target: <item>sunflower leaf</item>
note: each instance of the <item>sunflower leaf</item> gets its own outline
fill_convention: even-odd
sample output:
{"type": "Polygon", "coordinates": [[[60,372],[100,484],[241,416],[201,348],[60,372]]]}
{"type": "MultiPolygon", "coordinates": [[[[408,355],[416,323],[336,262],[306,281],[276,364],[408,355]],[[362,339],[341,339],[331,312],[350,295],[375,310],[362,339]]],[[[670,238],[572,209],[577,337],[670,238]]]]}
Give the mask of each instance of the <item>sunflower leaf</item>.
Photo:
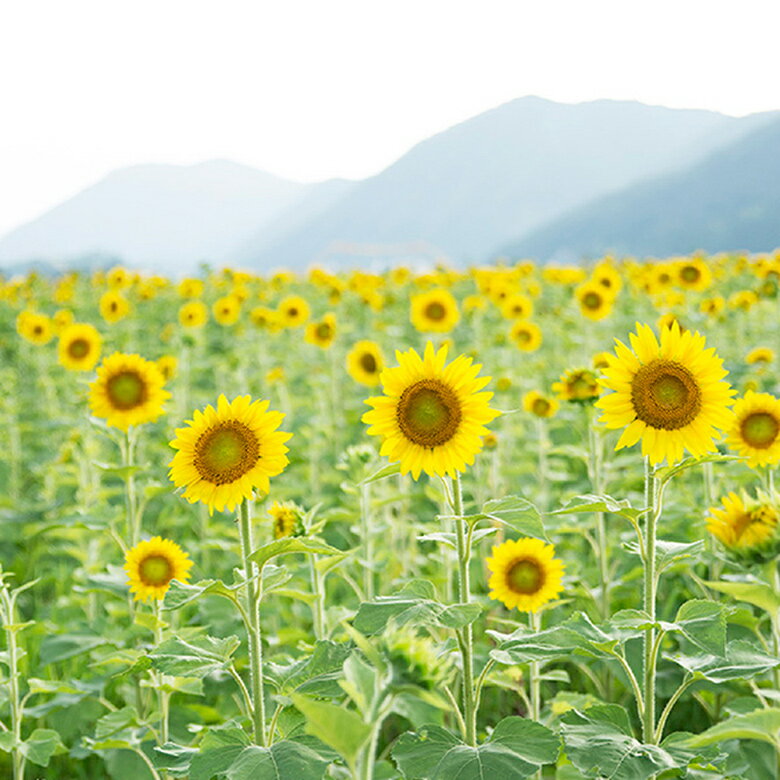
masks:
{"type": "Polygon", "coordinates": [[[240,645],[240,641],[235,635],[220,639],[205,635],[189,638],[173,637],[161,643],[149,653],[154,668],[166,674],[183,677],[201,677],[215,670],[224,668],[231,662],[232,656],[240,645]]]}
{"type": "Polygon", "coordinates": [[[743,460],[742,456],[729,455],[725,455],[718,453],[714,453],[700,457],[687,457],[673,466],[662,467],[655,470],[655,476],[663,482],[667,482],[674,477],[691,468],[707,463],[716,463],[743,460]]]}
{"type": "Polygon", "coordinates": [[[265,544],[256,550],[248,557],[261,568],[271,559],[280,555],[292,553],[305,553],[325,555],[341,555],[343,551],[315,538],[305,537],[284,537],[265,544]]]}
{"type": "Polygon", "coordinates": [[[498,499],[492,499],[486,502],[482,508],[482,514],[484,518],[507,525],[522,535],[548,541],[544,528],[541,514],[538,508],[525,498],[513,495],[498,499]]]}

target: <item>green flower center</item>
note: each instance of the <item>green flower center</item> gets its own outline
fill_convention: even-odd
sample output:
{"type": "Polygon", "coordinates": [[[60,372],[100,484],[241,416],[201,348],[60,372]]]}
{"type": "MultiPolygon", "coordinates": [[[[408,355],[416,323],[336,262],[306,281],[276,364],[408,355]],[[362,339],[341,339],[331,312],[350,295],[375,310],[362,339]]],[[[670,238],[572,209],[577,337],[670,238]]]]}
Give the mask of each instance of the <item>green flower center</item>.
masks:
{"type": "Polygon", "coordinates": [[[128,370],[119,373],[109,379],[107,383],[107,392],[113,405],[120,410],[127,410],[139,406],[147,400],[147,387],[142,377],[134,371],[128,370]]]}
{"type": "Polygon", "coordinates": [[[413,443],[428,448],[439,446],[449,441],[456,433],[460,424],[462,415],[459,399],[452,389],[437,379],[424,379],[405,389],[399,400],[396,413],[399,426],[405,437],[413,443]]]}
{"type": "Polygon", "coordinates": [[[440,302],[432,302],[426,306],[425,311],[426,318],[436,321],[440,321],[444,319],[446,315],[446,308],[440,302]]]}
{"type": "Polygon", "coordinates": [[[637,417],[654,429],[677,430],[691,423],[698,415],[702,406],[701,390],[691,371],[678,362],[661,359],[657,359],[648,364],[641,366],[633,378],[631,388],[631,398],[637,417]]]}
{"type": "Polygon", "coordinates": [[[506,577],[507,585],[512,591],[522,594],[533,594],[539,591],[544,583],[544,573],[537,561],[528,559],[522,559],[512,564],[507,573],[506,577]]]}
{"type": "Polygon", "coordinates": [[[159,555],[152,555],[142,560],[139,566],[139,576],[143,583],[148,586],[159,586],[167,584],[173,577],[173,573],[171,564],[167,557],[159,555]]]}
{"type": "Polygon", "coordinates": [[[601,304],[601,297],[597,293],[593,292],[588,292],[583,298],[583,304],[586,308],[591,309],[598,309],[601,304]]]}
{"type": "Polygon", "coordinates": [[[753,412],[744,419],[741,424],[741,431],[742,437],[747,444],[752,447],[758,449],[765,449],[771,446],[775,442],[780,431],[780,425],[775,417],[771,414],[767,412],[753,412]]]}
{"type": "Polygon", "coordinates": [[[221,485],[234,482],[253,468],[260,456],[258,440],[253,431],[241,422],[234,420],[219,423],[201,434],[195,446],[194,465],[203,479],[214,484],[221,485]]]}
{"type": "Polygon", "coordinates": [[[77,338],[68,345],[68,354],[72,357],[76,359],[84,358],[90,352],[90,346],[88,340],[81,338],[77,338]]]}

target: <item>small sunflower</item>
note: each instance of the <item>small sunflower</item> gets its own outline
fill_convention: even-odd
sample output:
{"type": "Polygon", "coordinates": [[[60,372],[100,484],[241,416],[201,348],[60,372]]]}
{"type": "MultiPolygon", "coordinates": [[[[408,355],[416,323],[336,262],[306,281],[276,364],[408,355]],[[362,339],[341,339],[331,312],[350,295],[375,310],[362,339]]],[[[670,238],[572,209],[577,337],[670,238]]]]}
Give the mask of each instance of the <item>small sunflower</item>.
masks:
{"type": "Polygon", "coordinates": [[[724,298],[721,296],[715,296],[713,297],[704,299],[700,305],[700,311],[710,317],[715,317],[721,313],[725,307],[726,303],[724,298]]]}
{"type": "Polygon", "coordinates": [[[492,556],[485,561],[491,574],[489,580],[490,598],[501,602],[509,609],[517,609],[524,612],[536,612],[548,602],[557,598],[564,588],[562,582],[564,566],[560,559],[555,558],[555,550],[553,546],[537,539],[524,538],[517,540],[509,540],[492,548],[492,556]]]}
{"type": "Polygon", "coordinates": [[[51,319],[45,315],[26,311],[20,314],[17,318],[17,331],[24,339],[33,344],[40,346],[47,344],[54,337],[54,327],[51,319]]]}
{"type": "Polygon", "coordinates": [[[275,331],[281,328],[281,318],[278,312],[266,306],[255,306],[250,312],[250,319],[253,325],[259,328],[275,331]]]}
{"type": "Polygon", "coordinates": [[[219,298],[213,305],[212,310],[214,317],[218,324],[225,326],[229,326],[234,324],[238,321],[241,311],[241,303],[239,299],[232,294],[219,298]]]}
{"type": "Polygon", "coordinates": [[[420,333],[448,333],[458,324],[460,317],[457,303],[452,293],[445,289],[436,289],[412,296],[410,319],[412,324],[420,333]]]}
{"type": "Polygon", "coordinates": [[[172,355],[165,355],[156,360],[156,364],[162,375],[166,383],[171,381],[175,377],[177,370],[178,362],[176,357],[172,355]]]}
{"type": "Polygon", "coordinates": [[[157,536],[149,540],[142,541],[126,552],[124,568],[128,576],[128,583],[136,601],[159,600],[163,599],[170,586],[170,582],[175,579],[186,583],[190,576],[189,571],[193,564],[188,555],[174,542],[157,536]]]}
{"type": "Polygon", "coordinates": [[[189,328],[194,328],[203,326],[208,320],[208,310],[205,304],[199,301],[191,301],[181,306],[178,315],[179,321],[182,326],[189,328]]]}
{"type": "Polygon", "coordinates": [[[273,521],[273,535],[274,539],[278,539],[286,537],[301,536],[304,534],[305,530],[303,526],[301,509],[294,502],[281,502],[275,501],[268,512],[273,521]]]}
{"type": "Polygon", "coordinates": [[[89,403],[92,415],[106,420],[107,424],[125,431],[131,426],[156,420],[163,412],[163,403],[170,398],[170,393],[164,390],[164,379],[155,363],[146,360],[136,354],[127,354],[116,352],[101,362],[97,370],[97,377],[90,385],[89,403]]]}
{"type": "Polygon", "coordinates": [[[285,298],[280,302],[277,310],[281,323],[284,327],[291,328],[298,327],[306,323],[310,315],[310,308],[306,300],[300,296],[293,295],[285,298]]]}
{"type": "Polygon", "coordinates": [[[388,456],[391,462],[400,461],[401,474],[411,473],[416,480],[423,471],[430,476],[454,475],[473,463],[475,455],[482,449],[482,437],[489,431],[483,426],[501,414],[488,406],[493,393],[481,392],[491,377],[478,377],[481,365],[473,365],[471,358],[460,356],[446,366],[447,346],[436,351],[429,341],[422,359],[414,349],[395,353],[400,366],[383,370],[381,377],[384,394],[365,401],[373,409],[363,415],[362,420],[371,426],[367,433],[383,437],[380,455],[388,456]]]}
{"type": "Polygon", "coordinates": [[[775,352],[771,348],[765,347],[756,347],[747,354],[745,360],[747,364],[752,365],[764,366],[775,361],[775,352]]]}
{"type": "Polygon", "coordinates": [[[707,289],[712,283],[712,272],[705,262],[699,258],[691,258],[680,261],[676,267],[676,281],[682,288],[694,291],[702,291],[707,289]]]}
{"type": "Polygon", "coordinates": [[[550,418],[554,416],[559,408],[559,402],[555,399],[545,395],[537,391],[530,391],[523,396],[523,408],[528,412],[540,418],[550,418]]]}
{"type": "Polygon", "coordinates": [[[604,411],[601,420],[608,428],[625,428],[615,449],[632,446],[642,439],[642,453],[655,465],[666,459],[670,464],[682,459],[685,448],[696,457],[715,450],[714,440],[719,431],[730,426],[733,416],[729,408],[732,402],[733,389],[723,380],[727,373],[713,349],[705,349],[705,338],[698,333],[682,332],[676,323],[660,332],[660,344],[650,326],[637,324],[637,333],[629,335],[633,351],[616,339],[616,355],[610,356],[610,365],[604,372],[603,386],[614,391],[597,402],[596,406],[604,411]]]}
{"type": "Polygon", "coordinates": [[[729,494],[721,499],[721,507],[713,507],[709,509],[710,516],[707,520],[707,530],[728,548],[741,549],[757,547],[767,542],[775,535],[780,517],[774,504],[766,500],[746,499],[731,491],[729,494]]]}
{"type": "Polygon", "coordinates": [[[102,339],[98,331],[91,324],[72,324],[63,330],[60,336],[58,344],[58,356],[60,364],[72,371],[89,371],[93,369],[100,356],[102,339]]]}
{"type": "Polygon", "coordinates": [[[118,290],[110,290],[102,295],[99,302],[99,306],[100,314],[107,323],[115,323],[125,318],[130,313],[130,305],[126,298],[118,290]]]}
{"type": "Polygon", "coordinates": [[[189,299],[199,298],[203,295],[204,289],[204,284],[201,279],[193,278],[184,278],[179,284],[177,288],[178,293],[182,298],[189,299]]]}
{"type": "Polygon", "coordinates": [[[518,349],[525,352],[533,352],[539,349],[542,343],[543,335],[540,327],[534,323],[520,320],[515,322],[511,327],[509,331],[509,337],[518,349]]]}
{"type": "Polygon", "coordinates": [[[613,266],[611,260],[604,260],[595,266],[592,273],[591,278],[593,282],[599,285],[607,291],[613,299],[615,298],[622,288],[623,284],[619,271],[613,266]]]}
{"type": "Polygon", "coordinates": [[[521,293],[514,293],[506,298],[501,305],[501,313],[504,318],[512,320],[527,319],[533,314],[534,308],[532,299],[521,293]]]}
{"type": "Polygon", "coordinates": [[[751,391],[746,392],[743,398],[737,400],[733,408],[734,420],[728,432],[727,442],[730,448],[747,459],[747,465],[752,468],[759,466],[771,466],[780,462],[780,400],[769,393],[759,393],[751,391]]]}
{"type": "Polygon", "coordinates": [[[596,321],[604,319],[611,313],[614,299],[614,295],[603,285],[593,281],[588,281],[583,284],[578,286],[575,291],[575,296],[579,304],[581,314],[590,319],[596,321]]]}
{"type": "Polygon", "coordinates": [[[561,400],[576,402],[589,402],[595,400],[600,394],[599,380],[593,370],[585,368],[567,369],[561,376],[558,382],[552,384],[552,389],[561,400]]]}
{"type": "Polygon", "coordinates": [[[347,355],[346,360],[347,370],[352,379],[359,383],[369,387],[377,386],[380,381],[380,375],[384,368],[384,358],[380,346],[374,341],[364,340],[356,343],[347,355]]]}
{"type": "Polygon", "coordinates": [[[336,335],[336,318],[332,313],[328,313],[319,321],[308,324],[305,331],[305,340],[309,343],[324,349],[328,349],[334,342],[336,335]]]}
{"type": "Polygon", "coordinates": [[[284,417],[284,413],[268,410],[269,401],[252,401],[249,395],[239,396],[230,403],[224,395],[220,395],[216,409],[209,404],[202,412],[195,410],[192,421],[187,421],[187,426],[176,430],[176,439],[169,444],[178,451],[170,464],[169,476],[176,486],[184,489],[184,497],[191,503],[201,501],[211,509],[232,511],[243,499],[250,499],[255,488],[266,494],[270,491],[269,478],[280,474],[288,464],[286,442],[292,435],[277,430],[284,417]]]}
{"type": "Polygon", "coordinates": [[[61,334],[66,328],[74,323],[75,319],[73,312],[69,309],[58,309],[52,317],[53,326],[56,334],[61,334]]]}

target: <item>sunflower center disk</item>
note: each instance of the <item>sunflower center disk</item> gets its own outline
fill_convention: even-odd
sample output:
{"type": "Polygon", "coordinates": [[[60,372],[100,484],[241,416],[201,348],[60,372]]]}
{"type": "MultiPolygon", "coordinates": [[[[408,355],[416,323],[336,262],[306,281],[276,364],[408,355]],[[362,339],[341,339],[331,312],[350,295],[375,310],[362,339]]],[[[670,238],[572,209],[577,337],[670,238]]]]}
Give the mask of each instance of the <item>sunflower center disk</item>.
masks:
{"type": "Polygon", "coordinates": [[[524,594],[532,594],[537,592],[542,587],[544,580],[544,575],[542,569],[535,561],[529,560],[521,560],[514,563],[507,572],[506,578],[508,587],[514,592],[524,594]]]}
{"type": "Polygon", "coordinates": [[[68,352],[70,356],[77,359],[85,357],[88,353],[90,348],[89,343],[84,339],[79,338],[70,343],[68,347],[68,352]]]}
{"type": "Polygon", "coordinates": [[[425,313],[428,318],[435,321],[439,321],[445,318],[446,314],[446,308],[440,303],[434,302],[427,305],[425,313]]]}
{"type": "Polygon", "coordinates": [[[259,457],[259,445],[256,437],[248,427],[236,421],[231,421],[215,426],[202,434],[196,443],[195,450],[194,464],[203,479],[218,485],[227,484],[238,479],[254,467],[259,457]]]}
{"type": "Polygon", "coordinates": [[[134,372],[126,371],[117,374],[109,379],[107,383],[107,391],[114,406],[120,409],[130,409],[143,403],[146,399],[146,386],[142,378],[134,372]]]}
{"type": "Polygon", "coordinates": [[[377,365],[376,358],[371,353],[365,353],[360,356],[360,364],[364,371],[368,373],[375,373],[377,369],[377,365]]]}
{"type": "Polygon", "coordinates": [[[422,380],[404,390],[400,398],[397,409],[398,424],[405,437],[413,443],[428,448],[442,445],[449,441],[457,432],[461,419],[460,403],[455,393],[439,380],[422,380]]]}
{"type": "Polygon", "coordinates": [[[741,425],[741,430],[742,436],[746,443],[752,447],[758,449],[765,449],[771,446],[775,441],[780,430],[780,425],[774,416],[766,412],[756,412],[747,416],[743,421],[741,425]]]}
{"type": "Polygon", "coordinates": [[[539,416],[543,416],[549,411],[550,405],[548,401],[543,399],[537,399],[533,401],[532,407],[533,413],[539,416]]]}
{"type": "Polygon", "coordinates": [[[150,586],[158,586],[166,584],[172,579],[172,568],[169,560],[163,556],[157,555],[152,555],[141,561],[139,568],[139,575],[144,584],[150,586]]]}
{"type": "Polygon", "coordinates": [[[599,295],[594,292],[590,292],[585,295],[583,299],[583,302],[586,308],[591,309],[598,309],[601,303],[601,299],[599,295]]]}
{"type": "Polygon", "coordinates": [[[677,430],[691,423],[698,416],[702,405],[701,390],[692,373],[684,366],[679,363],[661,358],[639,368],[632,381],[631,394],[632,401],[637,417],[654,429],[677,430]]]}

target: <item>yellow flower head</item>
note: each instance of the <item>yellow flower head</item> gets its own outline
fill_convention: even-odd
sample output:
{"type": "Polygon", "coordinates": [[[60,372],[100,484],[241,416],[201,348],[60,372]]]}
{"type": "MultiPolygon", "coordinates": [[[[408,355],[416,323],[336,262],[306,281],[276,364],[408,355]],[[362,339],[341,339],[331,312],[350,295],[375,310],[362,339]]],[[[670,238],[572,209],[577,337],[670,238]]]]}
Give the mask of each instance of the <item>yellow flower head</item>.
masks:
{"type": "Polygon", "coordinates": [[[550,418],[554,416],[559,408],[559,402],[555,399],[545,395],[537,391],[530,391],[523,396],[523,408],[528,412],[540,418],[550,418]]]}
{"type": "Polygon", "coordinates": [[[100,313],[104,320],[109,323],[115,323],[125,318],[130,313],[130,305],[126,298],[119,292],[114,290],[110,290],[102,295],[99,302],[99,307],[100,313]]]}
{"type": "Polygon", "coordinates": [[[286,537],[303,535],[304,531],[302,520],[302,511],[294,502],[276,502],[276,500],[268,511],[273,521],[273,535],[274,539],[278,539],[286,537]]]}
{"type": "Polygon", "coordinates": [[[250,321],[257,327],[267,329],[274,331],[279,330],[282,326],[280,314],[276,311],[265,306],[255,306],[250,313],[250,321]]]}
{"type": "Polygon", "coordinates": [[[770,540],[775,534],[780,516],[776,507],[768,501],[745,500],[734,492],[731,492],[721,500],[721,507],[712,507],[709,511],[710,515],[707,520],[707,530],[729,548],[742,550],[759,546],[770,540]]]}
{"type": "Polygon", "coordinates": [[[241,303],[239,299],[233,295],[228,295],[218,299],[213,305],[212,310],[215,319],[221,326],[229,326],[234,324],[238,321],[241,311],[241,303]]]}
{"type": "Polygon", "coordinates": [[[180,324],[185,327],[190,328],[201,327],[208,321],[208,310],[205,304],[199,301],[192,301],[185,304],[180,307],[178,316],[180,324]]]}
{"type": "Polygon", "coordinates": [[[541,346],[543,337],[541,329],[536,323],[519,320],[512,325],[509,332],[509,337],[518,349],[525,352],[534,352],[541,346]]]}
{"type": "Polygon", "coordinates": [[[492,557],[488,558],[486,563],[491,575],[489,579],[489,598],[502,602],[509,610],[515,608],[523,612],[536,612],[547,603],[557,598],[564,588],[562,582],[564,566],[560,559],[555,558],[555,550],[553,546],[537,539],[524,538],[519,540],[509,540],[492,548],[492,557]]]}
{"type": "Polygon", "coordinates": [[[176,374],[178,363],[177,358],[172,355],[165,355],[156,360],[156,364],[162,375],[166,383],[172,380],[176,374]]]}
{"type": "Polygon", "coordinates": [[[124,568],[128,576],[128,583],[136,601],[159,600],[163,599],[170,586],[170,582],[175,579],[186,583],[190,576],[189,572],[193,563],[179,545],[172,541],[157,536],[149,540],[142,541],[126,552],[124,568]]]}
{"type": "Polygon", "coordinates": [[[725,306],[725,299],[721,296],[715,296],[701,301],[700,308],[701,312],[711,317],[715,317],[721,313],[725,306]]]}
{"type": "Polygon", "coordinates": [[[586,368],[567,369],[561,376],[558,382],[553,383],[552,389],[562,401],[587,402],[592,401],[600,395],[600,388],[598,379],[594,371],[586,368]]]}
{"type": "Polygon", "coordinates": [[[335,317],[332,313],[328,313],[318,322],[313,322],[307,325],[305,332],[305,340],[309,343],[324,349],[328,349],[334,342],[336,335],[336,321],[335,317]]]}
{"type": "Polygon", "coordinates": [[[179,284],[177,289],[180,296],[187,299],[198,298],[202,296],[204,289],[204,284],[202,280],[194,278],[184,278],[179,284]]]}
{"type": "Polygon", "coordinates": [[[399,461],[402,475],[410,472],[415,480],[423,471],[430,476],[454,475],[473,463],[475,455],[482,449],[482,438],[488,431],[484,426],[501,414],[488,406],[493,393],[481,392],[491,377],[478,377],[481,365],[473,365],[471,357],[461,356],[446,365],[447,347],[442,347],[437,352],[429,341],[422,358],[413,348],[404,353],[396,351],[399,366],[383,370],[381,377],[384,395],[368,399],[365,403],[374,408],[364,414],[362,420],[371,426],[367,433],[382,437],[381,455],[386,456],[393,462],[399,461]]]}
{"type": "Polygon", "coordinates": [[[712,282],[712,272],[706,263],[701,258],[689,258],[679,262],[676,267],[676,279],[678,284],[685,289],[696,291],[702,291],[708,288],[712,282]]]}
{"type": "Polygon", "coordinates": [[[72,371],[89,371],[93,369],[100,356],[102,339],[98,331],[91,324],[73,324],[64,329],[60,336],[58,346],[58,358],[61,365],[72,371]]]}
{"type": "Polygon", "coordinates": [[[768,393],[759,393],[749,390],[744,397],[736,401],[734,408],[734,420],[729,430],[727,439],[729,447],[740,455],[747,457],[748,467],[772,466],[780,462],[780,400],[768,393]]]}
{"type": "Polygon", "coordinates": [[[771,348],[765,347],[758,347],[751,350],[747,355],[745,359],[747,364],[763,366],[775,361],[775,352],[771,348]]]}
{"type": "Polygon", "coordinates": [[[625,428],[615,449],[632,446],[642,439],[642,453],[655,465],[666,459],[669,464],[682,460],[684,449],[698,457],[715,450],[714,440],[719,431],[729,427],[733,418],[730,408],[733,391],[724,379],[727,373],[713,349],[705,349],[705,338],[697,332],[681,331],[677,323],[661,331],[659,343],[650,326],[637,324],[637,332],[630,334],[631,349],[618,340],[608,368],[604,370],[603,386],[613,391],[598,401],[596,406],[604,411],[601,420],[608,428],[625,428]]]}
{"type": "Polygon", "coordinates": [[[575,291],[575,296],[579,304],[581,314],[589,319],[596,321],[604,319],[611,313],[613,305],[614,297],[609,288],[594,281],[588,281],[583,284],[578,286],[575,291]]]}
{"type": "Polygon", "coordinates": [[[505,298],[501,306],[501,315],[507,319],[516,320],[528,319],[533,313],[534,308],[532,299],[521,293],[515,293],[505,298]]]}
{"type": "Polygon", "coordinates": [[[268,410],[269,401],[252,401],[249,395],[239,396],[230,403],[224,395],[220,395],[216,409],[209,404],[202,412],[197,410],[185,427],[176,430],[176,439],[170,443],[177,452],[170,464],[169,476],[176,486],[184,489],[184,497],[191,503],[201,501],[211,509],[231,511],[244,500],[251,498],[255,489],[267,495],[270,489],[269,478],[280,474],[288,464],[286,442],[292,435],[277,430],[284,417],[284,413],[268,410]]]}
{"type": "Polygon", "coordinates": [[[24,311],[18,315],[16,323],[18,332],[24,339],[33,344],[40,346],[47,344],[54,337],[54,329],[53,324],[50,318],[44,315],[32,312],[24,311]]]}
{"type": "Polygon", "coordinates": [[[278,384],[284,382],[286,378],[284,368],[280,366],[276,366],[268,371],[265,376],[265,381],[269,384],[278,384]]]}
{"type": "Polygon", "coordinates": [[[379,385],[381,373],[384,369],[384,358],[381,348],[376,342],[365,340],[356,343],[347,355],[346,360],[347,371],[354,381],[369,387],[373,387],[379,385]]]}
{"type": "Polygon", "coordinates": [[[69,309],[60,309],[54,313],[52,320],[55,332],[59,335],[69,326],[73,324],[75,318],[73,312],[69,309]]]}
{"type": "Polygon", "coordinates": [[[445,289],[436,289],[412,296],[410,320],[413,325],[419,332],[426,333],[432,332],[437,333],[446,333],[451,331],[458,323],[460,319],[457,303],[452,293],[445,289]]]}
{"type": "Polygon", "coordinates": [[[284,327],[291,328],[299,327],[306,323],[310,315],[310,308],[305,299],[300,296],[295,295],[284,298],[280,303],[277,310],[281,323],[284,327]]]}
{"type": "Polygon", "coordinates": [[[592,281],[606,290],[613,300],[620,291],[622,287],[622,280],[620,274],[608,259],[597,265],[594,269],[591,276],[592,281]]]}
{"type": "Polygon", "coordinates": [[[103,361],[97,370],[97,378],[90,385],[89,403],[92,415],[106,420],[107,424],[125,431],[131,426],[153,421],[163,414],[163,404],[171,395],[163,389],[165,381],[156,364],[137,355],[115,352],[103,361]]]}

